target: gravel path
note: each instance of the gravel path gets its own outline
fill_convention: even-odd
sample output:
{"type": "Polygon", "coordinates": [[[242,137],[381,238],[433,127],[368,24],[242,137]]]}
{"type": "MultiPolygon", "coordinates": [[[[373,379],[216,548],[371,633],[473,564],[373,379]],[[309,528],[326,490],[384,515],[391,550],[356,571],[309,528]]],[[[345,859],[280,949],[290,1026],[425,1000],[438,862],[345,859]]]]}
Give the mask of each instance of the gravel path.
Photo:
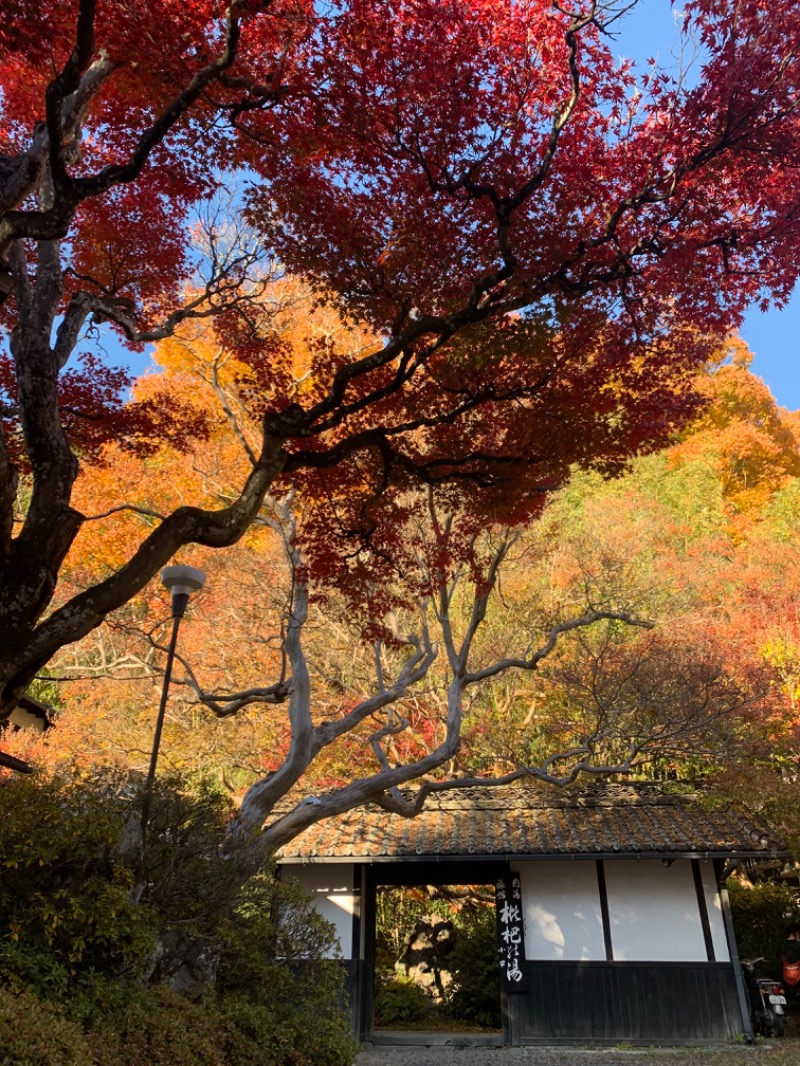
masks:
{"type": "Polygon", "coordinates": [[[709,1048],[637,1048],[633,1049],[607,1048],[600,1049],[535,1047],[495,1048],[463,1048],[444,1046],[365,1047],[355,1059],[356,1066],[649,1066],[652,1062],[659,1066],[800,1066],[800,1043],[793,1040],[780,1044],[750,1048],[736,1046],[725,1050],[709,1048]]]}

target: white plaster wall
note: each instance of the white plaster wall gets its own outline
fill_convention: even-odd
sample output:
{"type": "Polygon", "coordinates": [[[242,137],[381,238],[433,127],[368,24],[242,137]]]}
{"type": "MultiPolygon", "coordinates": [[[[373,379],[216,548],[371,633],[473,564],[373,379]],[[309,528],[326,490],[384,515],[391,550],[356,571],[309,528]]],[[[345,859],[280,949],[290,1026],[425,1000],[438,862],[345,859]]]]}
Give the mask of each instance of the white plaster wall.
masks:
{"type": "Polygon", "coordinates": [[[620,861],[604,862],[614,961],[708,961],[690,860],[677,860],[667,868],[660,860],[620,861]]]}
{"type": "Polygon", "coordinates": [[[356,897],[353,890],[353,864],[281,864],[281,878],[294,877],[313,894],[314,906],[335,928],[340,950],[332,952],[330,957],[352,958],[352,940],[353,916],[356,903],[356,897]]]}
{"type": "Polygon", "coordinates": [[[606,960],[596,866],[594,861],[543,861],[519,863],[524,913],[526,958],[530,960],[606,960]]]}

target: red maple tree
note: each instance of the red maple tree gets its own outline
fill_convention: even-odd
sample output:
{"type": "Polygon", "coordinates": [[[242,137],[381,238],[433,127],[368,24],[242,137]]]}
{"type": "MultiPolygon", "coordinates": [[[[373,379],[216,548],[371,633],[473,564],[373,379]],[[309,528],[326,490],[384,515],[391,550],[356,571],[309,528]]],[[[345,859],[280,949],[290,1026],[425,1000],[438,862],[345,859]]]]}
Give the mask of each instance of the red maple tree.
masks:
{"type": "Polygon", "coordinates": [[[392,528],[387,516],[409,486],[447,481],[477,519],[523,520],[576,462],[614,471],[635,451],[658,444],[696,408],[688,376],[753,300],[786,299],[797,277],[800,210],[800,0],[735,8],[726,0],[694,0],[684,22],[703,48],[701,77],[692,84],[652,65],[643,76],[615,59],[616,4],[582,0],[569,9],[539,0],[503,5],[479,0],[350,0],[329,8],[303,0],[196,0],[176,6],[161,0],[24,0],[0,13],[0,250],[13,291],[3,310],[10,357],[3,370],[4,431],[0,456],[0,713],[8,714],[25,687],[58,648],[83,636],[136,593],[186,543],[225,546],[242,536],[272,485],[315,482],[336,505],[347,535],[378,537],[392,528]],[[81,397],[68,362],[101,317],[136,347],[198,315],[214,320],[220,341],[252,362],[252,390],[264,392],[261,441],[237,499],[218,509],[182,506],[164,516],[117,572],[53,607],[61,565],[85,519],[70,502],[80,461],[90,462],[104,436],[143,445],[148,424],[163,432],[163,410],[118,407],[107,371],[90,364],[81,397]],[[322,346],[307,394],[285,370],[260,297],[266,248],[375,331],[376,345],[358,354],[322,346]],[[246,176],[239,206],[247,224],[205,225],[204,257],[193,252],[194,222],[234,173],[246,176]]]}

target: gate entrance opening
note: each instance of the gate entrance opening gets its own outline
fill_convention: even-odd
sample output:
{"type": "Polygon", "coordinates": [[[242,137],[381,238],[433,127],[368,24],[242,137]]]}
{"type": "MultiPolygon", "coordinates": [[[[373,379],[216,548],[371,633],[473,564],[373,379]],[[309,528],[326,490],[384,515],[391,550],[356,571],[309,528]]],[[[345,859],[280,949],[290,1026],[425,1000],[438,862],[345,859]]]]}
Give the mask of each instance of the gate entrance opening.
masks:
{"type": "Polygon", "coordinates": [[[400,864],[372,864],[365,867],[362,887],[363,956],[361,990],[358,1005],[360,1039],[383,1043],[450,1043],[465,1040],[474,1045],[503,1046],[511,1040],[507,993],[501,984],[496,921],[495,886],[508,870],[501,862],[432,862],[423,860],[400,864]]]}
{"type": "Polygon", "coordinates": [[[479,1033],[503,1036],[494,889],[485,885],[454,885],[376,886],[373,1031],[479,1033]]]}

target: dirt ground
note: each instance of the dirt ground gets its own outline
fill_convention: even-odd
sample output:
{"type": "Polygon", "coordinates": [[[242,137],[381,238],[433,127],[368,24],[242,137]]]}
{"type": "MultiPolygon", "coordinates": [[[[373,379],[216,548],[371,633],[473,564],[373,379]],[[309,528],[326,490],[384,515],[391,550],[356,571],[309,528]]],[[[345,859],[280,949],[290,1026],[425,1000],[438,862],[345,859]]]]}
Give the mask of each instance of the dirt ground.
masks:
{"type": "Polygon", "coordinates": [[[652,1063],[656,1066],[800,1066],[800,1039],[788,1039],[752,1047],[735,1045],[725,1049],[713,1048],[626,1048],[621,1046],[603,1049],[536,1047],[512,1048],[478,1048],[439,1046],[365,1047],[356,1058],[356,1066],[648,1066],[652,1063]]]}

